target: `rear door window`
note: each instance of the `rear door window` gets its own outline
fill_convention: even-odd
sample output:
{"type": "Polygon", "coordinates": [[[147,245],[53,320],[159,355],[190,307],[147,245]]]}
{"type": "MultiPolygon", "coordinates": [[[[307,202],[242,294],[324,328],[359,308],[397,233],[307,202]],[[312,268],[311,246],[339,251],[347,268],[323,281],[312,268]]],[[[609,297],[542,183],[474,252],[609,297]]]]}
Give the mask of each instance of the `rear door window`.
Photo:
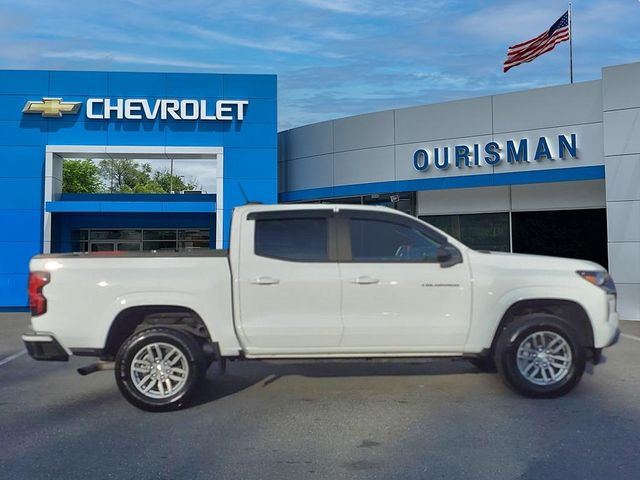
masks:
{"type": "Polygon", "coordinates": [[[255,255],[291,261],[329,261],[328,223],[330,218],[308,217],[310,218],[257,218],[255,228],[255,255]]]}

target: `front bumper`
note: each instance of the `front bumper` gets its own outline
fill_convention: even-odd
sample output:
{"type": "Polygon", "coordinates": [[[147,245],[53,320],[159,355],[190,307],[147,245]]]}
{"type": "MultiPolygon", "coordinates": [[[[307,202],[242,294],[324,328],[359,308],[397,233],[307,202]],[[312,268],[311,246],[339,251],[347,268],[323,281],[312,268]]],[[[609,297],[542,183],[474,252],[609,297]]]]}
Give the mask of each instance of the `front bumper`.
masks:
{"type": "Polygon", "coordinates": [[[68,361],[69,355],[59,342],[52,335],[28,333],[22,336],[23,341],[29,354],[33,359],[43,361],[68,361]]]}

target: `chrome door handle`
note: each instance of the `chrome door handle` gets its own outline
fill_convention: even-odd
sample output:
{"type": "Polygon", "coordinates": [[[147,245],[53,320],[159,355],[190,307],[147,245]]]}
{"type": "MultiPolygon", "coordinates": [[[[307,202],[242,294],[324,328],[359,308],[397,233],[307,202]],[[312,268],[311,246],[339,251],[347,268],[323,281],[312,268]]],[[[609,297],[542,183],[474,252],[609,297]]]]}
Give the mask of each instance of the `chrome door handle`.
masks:
{"type": "Polygon", "coordinates": [[[355,284],[366,285],[377,284],[381,281],[379,279],[368,276],[360,276],[356,278],[351,280],[351,283],[355,284]]]}
{"type": "Polygon", "coordinates": [[[279,279],[268,276],[261,276],[251,280],[250,283],[256,285],[272,285],[279,284],[280,280],[279,279]]]}

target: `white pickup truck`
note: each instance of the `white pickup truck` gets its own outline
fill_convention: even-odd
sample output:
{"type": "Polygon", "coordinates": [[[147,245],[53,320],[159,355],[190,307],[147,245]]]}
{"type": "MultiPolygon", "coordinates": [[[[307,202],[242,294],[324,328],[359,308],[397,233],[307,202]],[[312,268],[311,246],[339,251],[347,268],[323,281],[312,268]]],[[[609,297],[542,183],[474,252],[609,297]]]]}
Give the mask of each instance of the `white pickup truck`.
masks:
{"type": "Polygon", "coordinates": [[[31,330],[22,337],[31,356],[38,360],[68,360],[70,355],[96,356],[102,361],[79,370],[84,374],[113,365],[117,384],[127,400],[141,408],[154,411],[176,409],[190,400],[210,363],[231,359],[464,357],[485,370],[497,369],[511,388],[530,397],[555,397],[570,391],[581,379],[587,360],[598,364],[602,349],[616,342],[619,334],[615,284],[604,268],[588,261],[526,255],[474,251],[439,230],[411,216],[387,208],[344,205],[249,205],[234,210],[229,250],[37,255],[30,262],[29,296],[32,313],[31,330]]]}

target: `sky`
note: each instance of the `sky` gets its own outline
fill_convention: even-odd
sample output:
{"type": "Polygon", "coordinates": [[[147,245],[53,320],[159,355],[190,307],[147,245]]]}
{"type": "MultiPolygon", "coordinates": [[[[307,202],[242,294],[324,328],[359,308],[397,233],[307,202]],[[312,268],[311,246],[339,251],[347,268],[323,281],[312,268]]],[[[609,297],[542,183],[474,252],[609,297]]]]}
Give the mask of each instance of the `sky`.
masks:
{"type": "MultiPolygon", "coordinates": [[[[0,0],[0,68],[131,71],[245,73],[277,73],[279,130],[325,120],[382,110],[569,83],[569,49],[567,41],[533,62],[514,68],[505,74],[501,70],[508,46],[532,38],[550,27],[567,9],[568,2],[545,0],[513,1],[433,0],[87,0],[0,0]]],[[[574,81],[600,79],[602,66],[640,61],[640,0],[574,0],[573,5],[574,81]]]]}

